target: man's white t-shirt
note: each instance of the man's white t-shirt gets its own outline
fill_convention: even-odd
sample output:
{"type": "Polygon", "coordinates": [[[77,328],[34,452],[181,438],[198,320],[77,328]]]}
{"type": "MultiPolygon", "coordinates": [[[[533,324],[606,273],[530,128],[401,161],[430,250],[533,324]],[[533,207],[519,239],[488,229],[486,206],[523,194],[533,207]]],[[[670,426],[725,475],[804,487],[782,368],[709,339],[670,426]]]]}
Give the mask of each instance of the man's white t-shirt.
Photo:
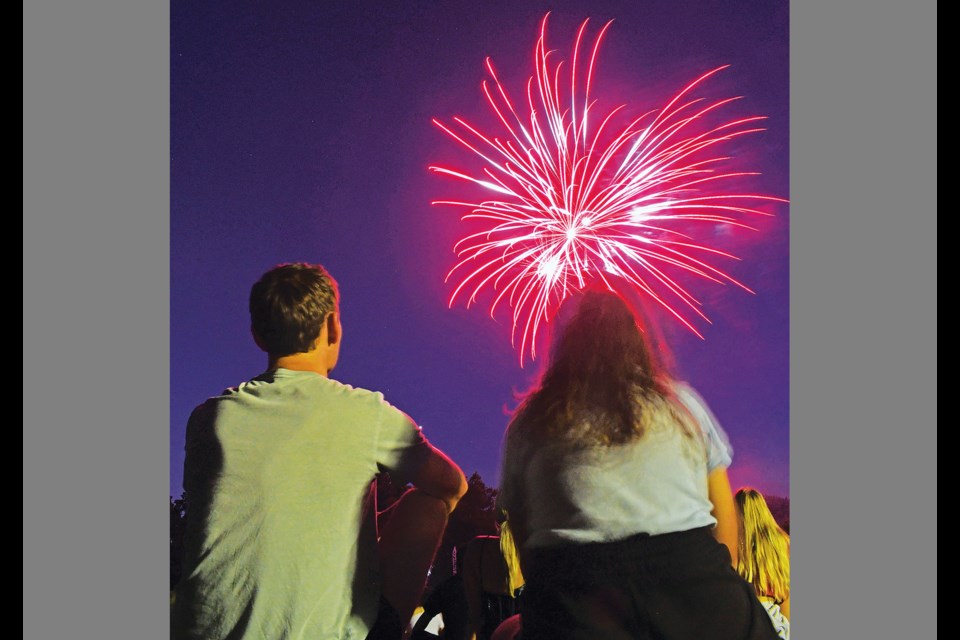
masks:
{"type": "Polygon", "coordinates": [[[378,472],[386,469],[401,486],[411,478],[430,448],[414,421],[387,403],[379,393],[354,388],[311,372],[281,369],[263,374],[203,403],[192,414],[187,428],[184,482],[188,503],[184,569],[172,613],[172,637],[211,640],[231,638],[291,638],[363,640],[377,616],[380,589],[376,540],[376,514],[371,482],[378,472]]]}

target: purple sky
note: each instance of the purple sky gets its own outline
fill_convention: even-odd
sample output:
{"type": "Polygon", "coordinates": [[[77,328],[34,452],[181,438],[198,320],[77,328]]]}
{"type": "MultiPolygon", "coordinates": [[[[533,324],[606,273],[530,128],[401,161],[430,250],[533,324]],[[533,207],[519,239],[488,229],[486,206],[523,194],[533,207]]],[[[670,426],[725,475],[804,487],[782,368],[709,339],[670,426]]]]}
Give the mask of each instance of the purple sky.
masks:
{"type": "MultiPolygon", "coordinates": [[[[480,89],[487,55],[516,95],[532,69],[532,52],[542,14],[552,10],[548,42],[566,57],[577,25],[588,17],[595,28],[614,18],[601,50],[596,81],[602,95],[642,110],[657,106],[701,73],[723,64],[733,65],[708,86],[720,94],[745,96],[730,112],[738,116],[765,115],[767,131],[745,139],[737,158],[744,168],[763,172],[751,184],[756,191],[788,198],[788,2],[780,0],[585,1],[557,3],[476,2],[328,3],[287,0],[281,3],[183,2],[171,3],[171,389],[170,494],[181,495],[184,426],[191,409],[202,400],[261,372],[266,360],[250,339],[246,304],[249,287],[263,271],[280,262],[303,261],[324,263],[341,285],[344,343],[335,377],[345,383],[377,390],[423,425],[426,435],[470,473],[478,470],[489,485],[496,485],[500,439],[514,392],[529,387],[538,366],[520,368],[505,316],[493,322],[482,307],[447,309],[450,288],[442,280],[455,259],[451,247],[459,231],[458,210],[430,206],[430,200],[463,194],[462,185],[427,172],[428,164],[462,163],[465,155],[430,122],[459,115],[482,124],[490,120],[480,89]]],[[[771,495],[789,496],[789,336],[788,208],[782,205],[757,233],[737,234],[732,250],[744,260],[725,269],[757,292],[755,296],[731,286],[698,288],[713,324],[699,323],[704,341],[675,326],[667,326],[681,374],[703,394],[731,438],[736,454],[730,471],[733,487],[749,484],[771,495]]]]}

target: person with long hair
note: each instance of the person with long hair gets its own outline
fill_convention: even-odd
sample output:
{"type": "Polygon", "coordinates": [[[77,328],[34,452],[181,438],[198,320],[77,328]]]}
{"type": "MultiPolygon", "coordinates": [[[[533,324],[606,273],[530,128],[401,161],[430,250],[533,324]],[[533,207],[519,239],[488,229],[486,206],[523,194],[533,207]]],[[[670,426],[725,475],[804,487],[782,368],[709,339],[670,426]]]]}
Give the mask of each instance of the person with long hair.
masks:
{"type": "Polygon", "coordinates": [[[768,613],[780,637],[789,640],[790,592],[790,537],[777,523],[763,495],[754,489],[746,487],[737,491],[734,498],[739,524],[739,536],[738,570],[741,576],[754,587],[757,597],[768,613]]]}
{"type": "Polygon", "coordinates": [[[503,513],[498,536],[477,536],[467,546],[464,559],[464,585],[468,606],[468,625],[467,640],[490,640],[499,625],[519,612],[518,594],[525,583],[509,521],[503,513]]]}
{"type": "Polygon", "coordinates": [[[560,310],[547,364],[538,384],[519,402],[504,438],[499,504],[509,512],[526,582],[522,610],[523,640],[553,639],[776,640],[777,634],[749,584],[737,572],[737,523],[727,471],[732,458],[728,441],[710,411],[692,388],[670,377],[661,350],[653,343],[653,330],[617,293],[594,287],[566,302],[560,310]]]}

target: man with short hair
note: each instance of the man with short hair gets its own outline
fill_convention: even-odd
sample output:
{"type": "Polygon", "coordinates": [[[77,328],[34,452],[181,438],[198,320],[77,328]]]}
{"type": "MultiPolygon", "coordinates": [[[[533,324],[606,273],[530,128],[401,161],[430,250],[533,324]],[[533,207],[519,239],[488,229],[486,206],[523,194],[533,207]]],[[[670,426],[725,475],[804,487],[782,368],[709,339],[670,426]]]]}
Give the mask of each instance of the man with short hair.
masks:
{"type": "Polygon", "coordinates": [[[342,334],[336,283],[321,266],[300,263],[281,265],[265,273],[250,291],[250,310],[254,340],[269,356],[266,372],[201,404],[192,414],[187,426],[184,484],[189,503],[183,572],[172,612],[172,637],[209,640],[232,639],[340,639],[351,640],[399,638],[420,599],[428,571],[453,508],[468,488],[462,470],[428,442],[411,418],[387,403],[381,394],[344,385],[327,377],[337,363],[342,334]],[[378,537],[374,476],[384,469],[400,484],[414,485],[396,502],[378,537]]]}

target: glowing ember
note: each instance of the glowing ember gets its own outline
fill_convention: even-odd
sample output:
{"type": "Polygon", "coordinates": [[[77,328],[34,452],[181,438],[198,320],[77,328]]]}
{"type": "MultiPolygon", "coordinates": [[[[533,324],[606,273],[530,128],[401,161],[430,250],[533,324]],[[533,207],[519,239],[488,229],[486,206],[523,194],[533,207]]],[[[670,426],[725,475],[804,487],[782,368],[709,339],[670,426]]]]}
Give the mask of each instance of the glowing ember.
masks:
{"type": "Polygon", "coordinates": [[[505,298],[513,311],[512,342],[520,329],[520,363],[528,349],[535,359],[537,331],[564,298],[598,279],[610,286],[616,278],[650,296],[699,337],[700,333],[680,311],[689,309],[708,322],[699,302],[673,276],[684,274],[750,289],[704,260],[711,256],[735,257],[699,242],[687,232],[691,223],[752,228],[740,220],[746,214],[771,215],[744,204],[755,200],[787,202],[779,197],[721,191],[732,179],[757,173],[724,171],[718,167],[731,158],[719,154],[722,146],[731,140],[758,130],[759,115],[711,125],[708,117],[737,98],[710,101],[692,96],[695,88],[726,66],[702,74],[661,108],[633,118],[624,128],[613,124],[624,117],[624,105],[599,115],[590,96],[597,53],[609,21],[597,35],[584,72],[578,68],[587,20],[578,30],[569,71],[569,87],[561,91],[562,60],[551,66],[553,52],[546,50],[546,16],[535,49],[535,75],[527,81],[527,112],[518,113],[488,58],[485,64],[493,82],[481,85],[487,100],[505,129],[498,138],[486,135],[460,117],[454,118],[455,126],[433,120],[437,127],[484,160],[483,178],[435,165],[430,170],[473,183],[494,195],[479,202],[442,200],[433,202],[467,208],[463,219],[479,220],[485,228],[462,239],[454,246],[460,259],[446,278],[460,277],[449,303],[466,294],[469,307],[488,286],[495,292],[490,315],[505,298]]]}

